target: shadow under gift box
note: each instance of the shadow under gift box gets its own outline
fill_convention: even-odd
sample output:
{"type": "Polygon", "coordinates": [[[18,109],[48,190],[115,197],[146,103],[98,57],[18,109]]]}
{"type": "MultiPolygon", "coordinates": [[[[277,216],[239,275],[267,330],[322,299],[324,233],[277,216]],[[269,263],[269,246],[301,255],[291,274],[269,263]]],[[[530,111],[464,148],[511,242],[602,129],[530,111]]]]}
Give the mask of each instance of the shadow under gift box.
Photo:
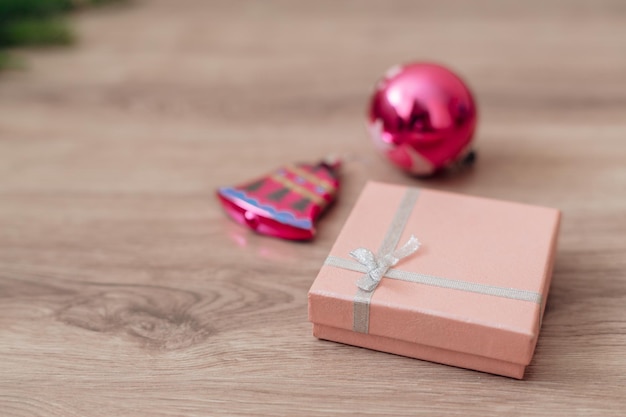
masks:
{"type": "Polygon", "coordinates": [[[315,337],[382,351],[521,379],[534,353],[550,284],[561,213],[554,209],[422,189],[370,182],[363,191],[309,292],[309,316],[315,337]],[[413,234],[422,242],[420,249],[392,266],[371,293],[359,289],[356,284],[369,270],[349,256],[351,251],[363,247],[382,257],[388,250],[383,247],[393,239],[391,250],[407,241],[413,234]],[[405,218],[398,223],[403,211],[405,218]]]}

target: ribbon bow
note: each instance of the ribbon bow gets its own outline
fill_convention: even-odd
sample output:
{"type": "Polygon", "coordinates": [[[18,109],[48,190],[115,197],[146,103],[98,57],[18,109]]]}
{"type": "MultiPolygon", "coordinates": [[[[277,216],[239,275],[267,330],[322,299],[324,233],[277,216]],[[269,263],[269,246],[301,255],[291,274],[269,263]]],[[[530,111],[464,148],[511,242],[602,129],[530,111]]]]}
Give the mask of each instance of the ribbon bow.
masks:
{"type": "Polygon", "coordinates": [[[370,250],[366,248],[358,248],[350,252],[350,256],[367,268],[367,273],[357,281],[357,286],[361,289],[367,292],[372,292],[379,284],[383,277],[391,267],[395,266],[400,260],[412,254],[418,250],[421,244],[415,236],[411,235],[408,241],[401,247],[390,253],[377,256],[370,250]]]}

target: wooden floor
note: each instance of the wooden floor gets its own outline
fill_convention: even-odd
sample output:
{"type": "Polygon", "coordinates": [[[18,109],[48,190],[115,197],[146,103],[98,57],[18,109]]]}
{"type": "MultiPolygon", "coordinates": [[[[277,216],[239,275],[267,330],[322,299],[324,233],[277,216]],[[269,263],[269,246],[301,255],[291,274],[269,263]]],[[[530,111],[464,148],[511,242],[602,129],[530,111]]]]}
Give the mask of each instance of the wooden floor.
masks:
{"type": "Polygon", "coordinates": [[[463,415],[622,416],[626,405],[626,4],[622,1],[481,2],[395,1],[248,1],[136,1],[128,7],[88,12],[74,17],[82,42],[74,48],[23,52],[29,71],[0,74],[0,416],[86,416],[463,415]],[[315,340],[307,320],[306,293],[360,190],[368,178],[556,207],[565,213],[551,294],[536,354],[524,381],[516,380],[315,340]],[[370,145],[364,125],[365,103],[377,78],[392,64],[417,59],[437,61],[453,67],[470,82],[480,104],[477,167],[461,176],[424,181],[408,178],[381,159],[370,145]],[[298,244],[253,235],[225,218],[213,194],[215,187],[243,182],[290,161],[313,161],[333,152],[346,158],[340,201],[319,224],[319,237],[311,243],[298,244]]]}

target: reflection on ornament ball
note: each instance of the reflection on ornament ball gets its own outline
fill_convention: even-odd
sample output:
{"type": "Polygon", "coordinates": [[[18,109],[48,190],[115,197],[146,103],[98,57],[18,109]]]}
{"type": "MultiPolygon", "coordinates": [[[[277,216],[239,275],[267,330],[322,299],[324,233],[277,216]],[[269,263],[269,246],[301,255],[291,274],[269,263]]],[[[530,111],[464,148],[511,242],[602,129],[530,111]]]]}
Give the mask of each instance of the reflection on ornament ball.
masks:
{"type": "Polygon", "coordinates": [[[449,70],[439,65],[427,63],[414,63],[391,68],[378,83],[370,102],[368,122],[370,131],[377,147],[394,164],[413,175],[426,176],[473,161],[474,155],[471,149],[471,143],[477,120],[477,109],[470,90],[460,78],[449,70]]]}

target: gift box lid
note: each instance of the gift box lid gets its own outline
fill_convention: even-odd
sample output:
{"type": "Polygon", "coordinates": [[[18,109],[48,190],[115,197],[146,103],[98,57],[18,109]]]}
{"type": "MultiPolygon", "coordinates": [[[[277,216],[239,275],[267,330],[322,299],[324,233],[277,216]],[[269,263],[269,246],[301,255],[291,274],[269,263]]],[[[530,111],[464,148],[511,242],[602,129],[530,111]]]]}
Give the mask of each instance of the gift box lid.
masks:
{"type": "Polygon", "coordinates": [[[530,362],[535,348],[549,287],[561,213],[554,209],[437,191],[370,182],[364,189],[309,292],[309,318],[313,323],[526,365],[530,362]],[[422,243],[419,249],[384,271],[384,275],[372,291],[363,291],[356,283],[371,280],[372,266],[354,259],[349,254],[359,247],[370,251],[381,266],[380,259],[409,240],[412,234],[422,243]]]}

